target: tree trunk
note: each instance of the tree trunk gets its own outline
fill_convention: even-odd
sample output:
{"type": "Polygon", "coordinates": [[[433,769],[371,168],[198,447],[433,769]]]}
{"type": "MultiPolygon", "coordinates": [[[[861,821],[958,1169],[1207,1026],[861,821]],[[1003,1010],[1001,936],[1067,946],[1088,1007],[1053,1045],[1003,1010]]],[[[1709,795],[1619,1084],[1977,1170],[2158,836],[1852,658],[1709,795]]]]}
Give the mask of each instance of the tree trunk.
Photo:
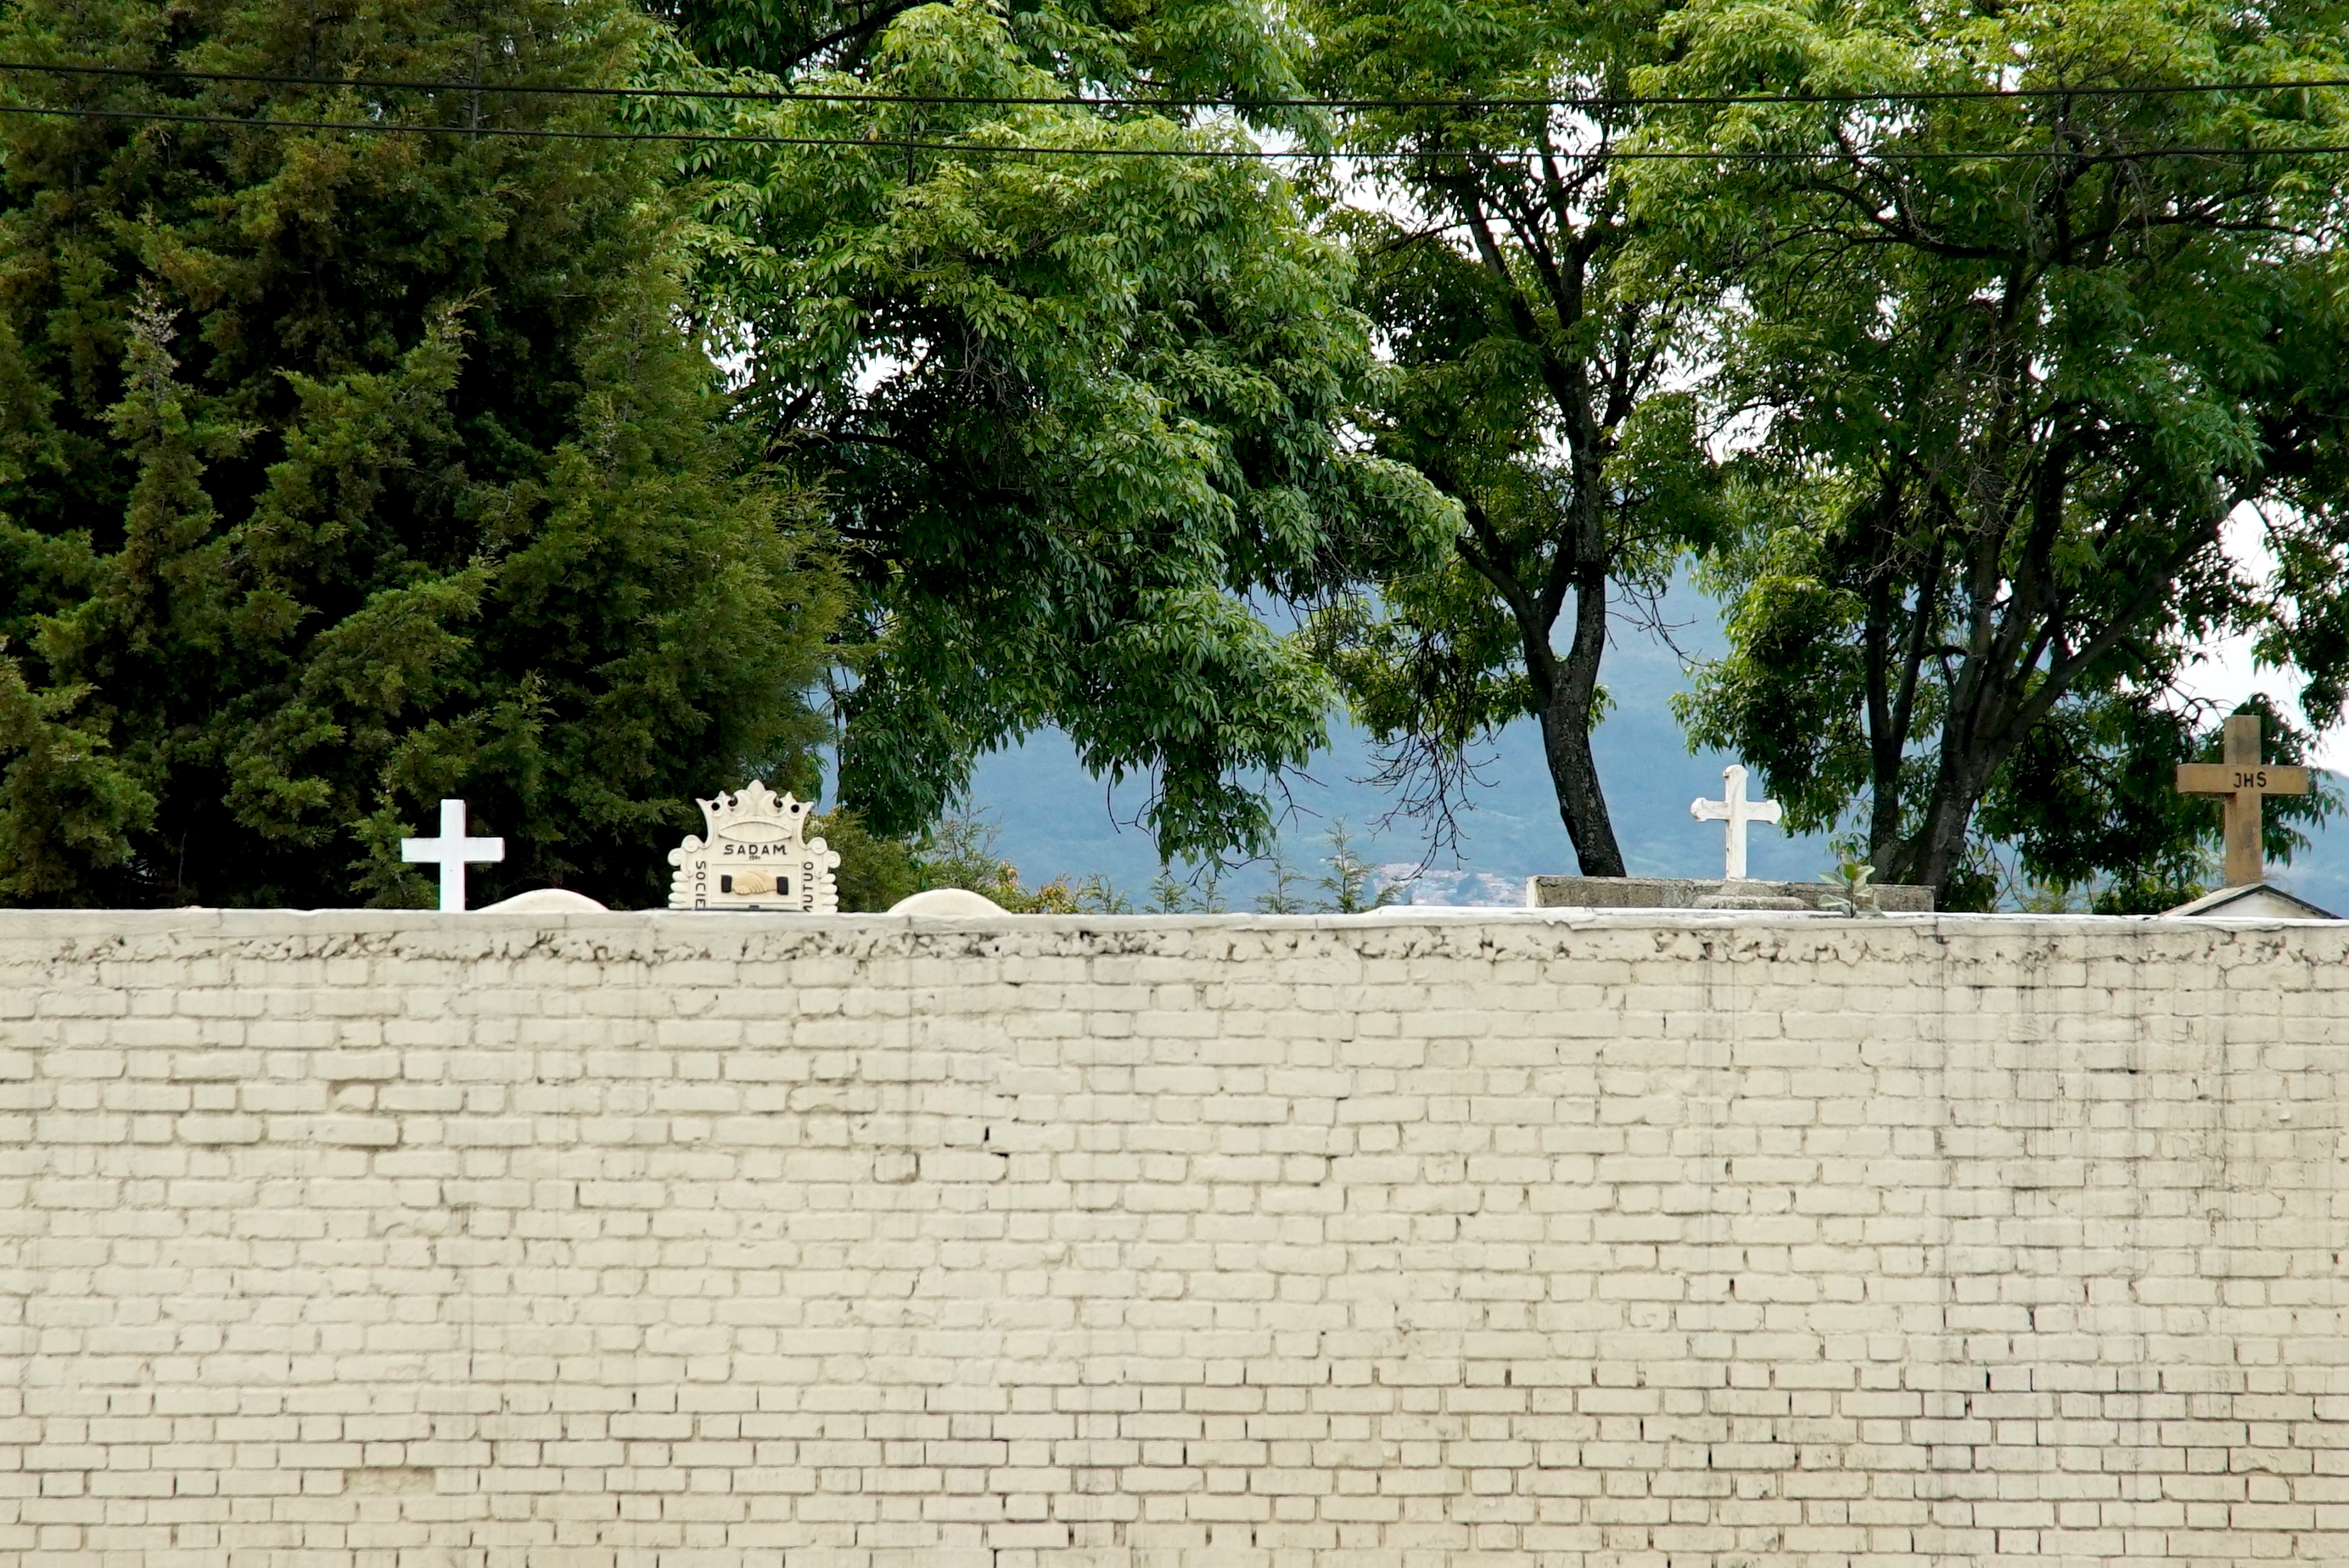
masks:
{"type": "Polygon", "coordinates": [[[1607,603],[1605,570],[1593,567],[1577,575],[1575,636],[1564,659],[1557,665],[1539,714],[1546,756],[1563,820],[1583,876],[1620,877],[1627,873],[1612,827],[1590,743],[1591,712],[1605,640],[1607,603]]]}
{"type": "Polygon", "coordinates": [[[2007,735],[2012,709],[2001,706],[1999,719],[1986,719],[1977,711],[1961,733],[1960,713],[1947,716],[1941,734],[1941,754],[1919,830],[1904,843],[1896,863],[1899,880],[1931,887],[1938,905],[1945,904],[1949,881],[1963,861],[1971,818],[1989,782],[2013,750],[2021,733],[2007,735]],[[1977,738],[1986,729],[1998,738],[1986,743],[1977,738]]]}
{"type": "Polygon", "coordinates": [[[1982,789],[1979,782],[1968,787],[1953,780],[1945,788],[1937,789],[1921,829],[1909,845],[1909,877],[1933,890],[1937,906],[1946,903],[1947,887],[1965,851],[1968,827],[1982,789]]]}
{"type": "Polygon", "coordinates": [[[1900,809],[1899,777],[1906,737],[1896,727],[1889,687],[1891,676],[1889,645],[1890,593],[1880,576],[1870,590],[1865,634],[1866,718],[1870,754],[1870,824],[1868,837],[1868,858],[1880,875],[1890,872],[1901,852],[1899,828],[1900,809]]]}
{"type": "Polygon", "coordinates": [[[1563,821],[1575,851],[1580,874],[1596,877],[1621,877],[1627,872],[1611,825],[1590,746],[1587,706],[1581,714],[1569,713],[1565,703],[1553,701],[1540,714],[1546,757],[1557,793],[1563,821]]]}

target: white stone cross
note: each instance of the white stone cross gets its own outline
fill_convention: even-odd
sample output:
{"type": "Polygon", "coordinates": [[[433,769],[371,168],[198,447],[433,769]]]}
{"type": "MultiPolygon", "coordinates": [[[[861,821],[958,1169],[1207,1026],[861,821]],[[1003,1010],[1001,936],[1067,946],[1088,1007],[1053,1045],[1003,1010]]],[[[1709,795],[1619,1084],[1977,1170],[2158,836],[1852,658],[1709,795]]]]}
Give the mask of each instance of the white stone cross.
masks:
{"type": "Polygon", "coordinates": [[[503,838],[465,837],[466,803],[458,798],[440,800],[440,835],[438,839],[403,838],[400,844],[403,861],[440,863],[440,910],[462,911],[466,909],[466,863],[502,861],[504,856],[503,838]]]}
{"type": "Polygon", "coordinates": [[[1746,830],[1751,822],[1778,823],[1781,819],[1781,805],[1773,799],[1749,800],[1746,797],[1747,770],[1743,765],[1732,764],[1724,769],[1724,797],[1722,800],[1696,799],[1692,804],[1692,816],[1700,820],[1721,820],[1726,823],[1725,879],[1734,881],[1746,878],[1746,830]]]}

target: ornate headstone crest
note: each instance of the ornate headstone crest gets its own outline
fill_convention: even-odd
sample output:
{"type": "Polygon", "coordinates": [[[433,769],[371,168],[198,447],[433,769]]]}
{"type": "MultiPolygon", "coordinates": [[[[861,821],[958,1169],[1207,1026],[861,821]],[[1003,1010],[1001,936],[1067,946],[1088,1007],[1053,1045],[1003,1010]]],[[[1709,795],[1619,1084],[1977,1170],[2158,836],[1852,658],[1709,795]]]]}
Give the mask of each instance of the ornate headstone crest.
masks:
{"type": "Polygon", "coordinates": [[[787,793],[779,797],[758,780],[737,793],[698,801],[705,816],[708,839],[689,835],[667,858],[676,870],[669,904],[672,909],[835,912],[839,903],[834,872],[840,858],[822,838],[806,840],[803,830],[811,806],[787,793]]]}

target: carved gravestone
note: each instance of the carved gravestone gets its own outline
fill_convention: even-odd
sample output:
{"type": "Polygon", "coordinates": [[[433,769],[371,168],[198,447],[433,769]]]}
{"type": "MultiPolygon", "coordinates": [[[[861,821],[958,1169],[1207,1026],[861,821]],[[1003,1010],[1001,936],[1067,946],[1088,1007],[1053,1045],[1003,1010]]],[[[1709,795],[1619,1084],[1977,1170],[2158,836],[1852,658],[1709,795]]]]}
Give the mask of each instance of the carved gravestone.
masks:
{"type": "Polygon", "coordinates": [[[676,869],[669,903],[671,909],[833,913],[839,906],[835,873],[840,856],[821,838],[806,839],[805,823],[812,806],[786,793],[779,797],[756,780],[738,793],[698,801],[706,818],[707,838],[689,836],[667,858],[676,869]]]}

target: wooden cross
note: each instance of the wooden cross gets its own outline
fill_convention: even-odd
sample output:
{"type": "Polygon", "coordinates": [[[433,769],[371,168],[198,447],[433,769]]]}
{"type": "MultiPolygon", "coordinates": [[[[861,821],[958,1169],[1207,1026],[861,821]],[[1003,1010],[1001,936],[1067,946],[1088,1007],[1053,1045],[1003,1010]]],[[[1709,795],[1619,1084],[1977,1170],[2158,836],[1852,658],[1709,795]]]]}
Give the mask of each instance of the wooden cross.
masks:
{"type": "Polygon", "coordinates": [[[2255,715],[2237,715],[2225,719],[2221,762],[2178,765],[2176,789],[2182,794],[2221,797],[2224,801],[2224,884],[2230,886],[2253,884],[2264,881],[2262,845],[2263,798],[2268,795],[2302,795],[2310,792],[2310,774],[2304,767],[2266,765],[2261,762],[2261,718],[2255,715]]]}

